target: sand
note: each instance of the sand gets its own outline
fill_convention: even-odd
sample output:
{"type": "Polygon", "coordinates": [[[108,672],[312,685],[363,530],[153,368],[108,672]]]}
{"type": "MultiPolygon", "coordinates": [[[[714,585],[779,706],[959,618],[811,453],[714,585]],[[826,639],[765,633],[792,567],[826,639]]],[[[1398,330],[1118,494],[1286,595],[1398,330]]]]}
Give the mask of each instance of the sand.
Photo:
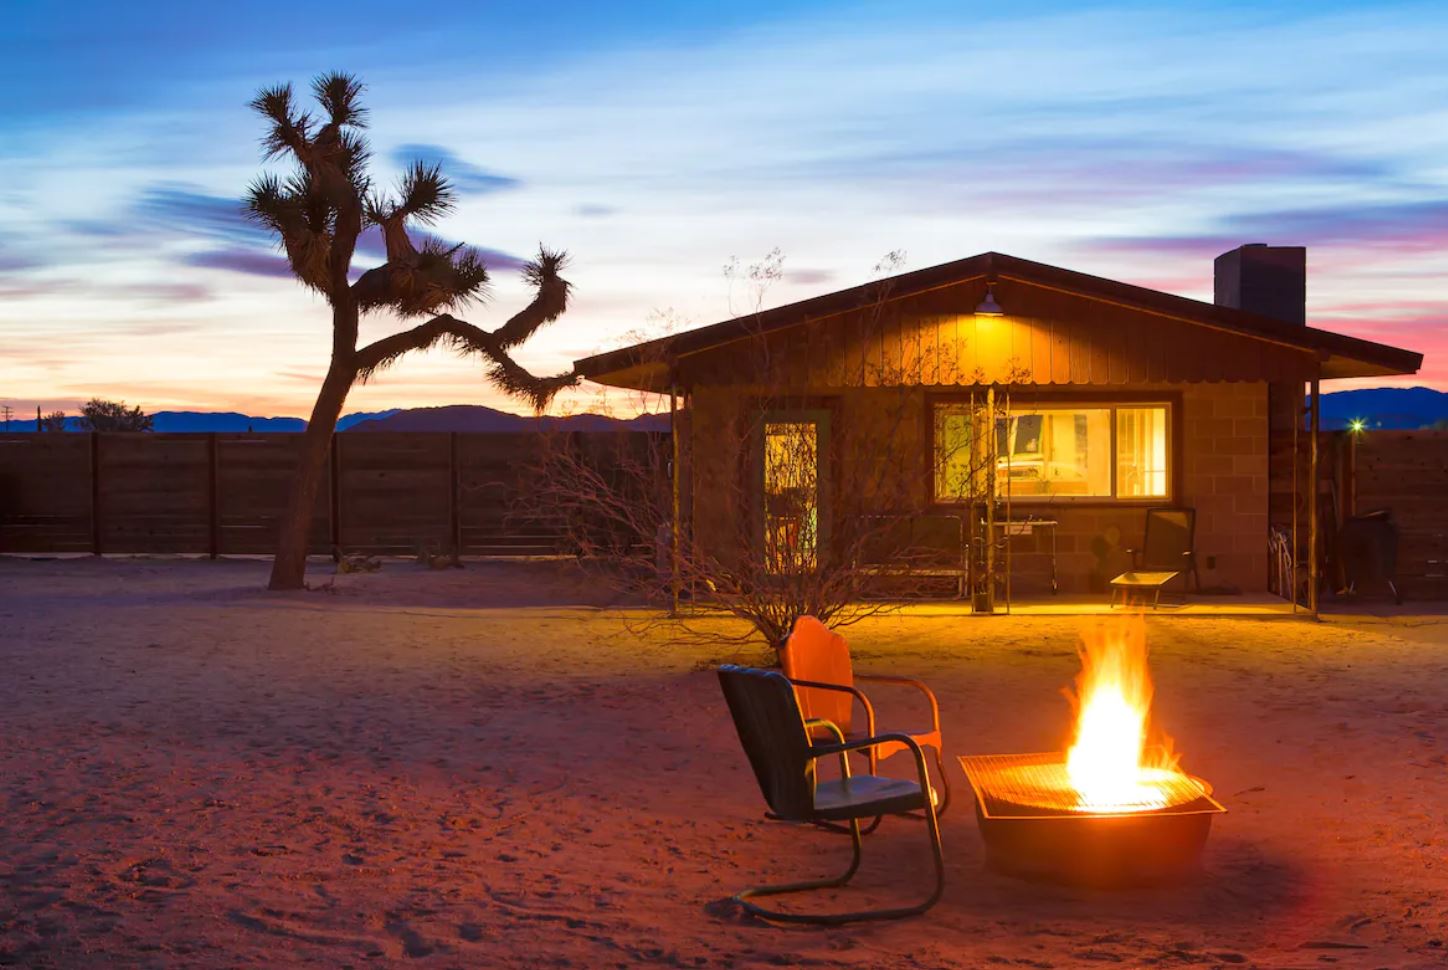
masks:
{"type": "MultiPolygon", "coordinates": [[[[282,595],[261,592],[265,564],[250,562],[0,560],[0,964],[40,967],[427,966],[431,967],[618,966],[1076,967],[1080,966],[1445,967],[1448,955],[1448,617],[1335,618],[1330,622],[1169,617],[1150,620],[1159,719],[1175,738],[1186,768],[1211,780],[1231,812],[1215,823],[1199,881],[1170,889],[1094,892],[1027,884],[987,871],[963,778],[953,766],[958,801],[942,821],[949,879],[944,900],[923,919],[831,929],[771,927],[740,915],[727,896],[751,883],[828,874],[846,863],[847,841],[819,830],[768,822],[709,669],[736,649],[671,643],[586,604],[594,587],[551,566],[480,566],[440,573],[391,562],[380,573],[339,577],[331,590],[282,595]]],[[[939,692],[950,753],[1050,750],[1062,744],[1070,714],[1059,690],[1073,678],[1076,622],[1067,618],[903,616],[877,618],[850,631],[860,669],[922,676],[939,692]]],[[[841,907],[907,901],[925,892],[926,844],[920,823],[890,818],[869,840],[856,888],[812,902],[841,907]]],[[[909,721],[909,708],[885,704],[886,722],[909,721]]]]}

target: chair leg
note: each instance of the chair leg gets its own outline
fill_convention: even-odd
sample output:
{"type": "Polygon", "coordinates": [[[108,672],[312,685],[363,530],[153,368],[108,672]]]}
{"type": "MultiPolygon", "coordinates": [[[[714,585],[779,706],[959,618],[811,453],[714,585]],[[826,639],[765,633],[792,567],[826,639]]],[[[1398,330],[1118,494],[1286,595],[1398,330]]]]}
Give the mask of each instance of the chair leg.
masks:
{"type": "Polygon", "coordinates": [[[733,897],[744,910],[757,917],[774,922],[837,925],[854,922],[900,918],[921,914],[931,908],[942,897],[944,885],[944,862],[937,816],[934,806],[927,797],[926,811],[927,831],[931,846],[935,871],[935,883],[931,895],[921,903],[908,907],[830,914],[808,914],[784,913],[763,908],[748,900],[757,897],[838,887],[847,883],[859,867],[861,852],[861,835],[858,820],[851,820],[853,858],[850,866],[841,877],[748,889],[733,897]]]}
{"type": "Polygon", "coordinates": [[[941,802],[936,808],[936,816],[943,815],[950,803],[950,786],[947,773],[943,764],[942,752],[938,748],[934,750],[934,758],[941,785],[941,802]]]}

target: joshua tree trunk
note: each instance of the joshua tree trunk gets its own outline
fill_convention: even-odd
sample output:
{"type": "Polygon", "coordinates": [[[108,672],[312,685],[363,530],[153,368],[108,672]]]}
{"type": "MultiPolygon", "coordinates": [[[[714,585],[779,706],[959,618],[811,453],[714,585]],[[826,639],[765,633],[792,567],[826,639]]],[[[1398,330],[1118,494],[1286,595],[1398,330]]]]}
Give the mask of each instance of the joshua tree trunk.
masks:
{"type": "Polygon", "coordinates": [[[284,590],[303,588],[311,520],[336,425],[353,382],[365,381],[406,353],[444,344],[462,353],[477,353],[488,361],[487,379],[505,392],[527,398],[540,412],[556,392],[577,382],[574,372],[538,378],[512,360],[509,351],[566,310],[570,285],[560,274],[566,256],[540,248],[538,257],[524,268],[524,278],[536,288],[535,300],[497,329],[488,332],[447,313],[481,296],[489,277],[478,251],[430,237],[418,248],[408,234],[407,221],[429,223],[453,209],[455,192],[436,166],[415,163],[403,176],[396,195],[376,191],[365,174],[366,144],[357,132],[365,125],[365,110],[360,103],[361,83],[347,74],[319,76],[312,88],[323,113],[321,120],[296,108],[289,84],[261,91],[252,105],[271,122],[264,146],[268,157],[291,156],[297,169],[284,179],[270,172],[253,182],[246,203],[250,215],[277,234],[297,279],[326,297],[332,308],[332,359],[304,435],[300,462],[280,528],[269,589],[284,590]],[[432,317],[426,322],[358,348],[360,314],[382,309],[407,318],[432,317]],[[385,242],[387,261],[351,279],[351,264],[360,234],[373,226],[385,242]]]}
{"type": "Polygon", "coordinates": [[[356,373],[355,369],[334,359],[322,386],[303,437],[302,452],[285,512],[281,521],[277,549],[269,584],[270,590],[290,590],[303,588],[312,520],[318,491],[327,473],[329,451],[335,428],[356,373]]]}

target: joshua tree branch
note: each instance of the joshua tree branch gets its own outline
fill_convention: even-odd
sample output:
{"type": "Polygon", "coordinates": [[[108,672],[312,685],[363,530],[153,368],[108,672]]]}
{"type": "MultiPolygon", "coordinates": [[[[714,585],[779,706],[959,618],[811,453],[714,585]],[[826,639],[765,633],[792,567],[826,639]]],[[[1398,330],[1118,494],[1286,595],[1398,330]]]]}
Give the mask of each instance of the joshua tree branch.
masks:
{"type": "Polygon", "coordinates": [[[505,349],[521,344],[542,326],[562,315],[567,309],[571,286],[560,274],[567,261],[566,254],[540,248],[538,257],[531,261],[524,270],[524,277],[535,287],[536,296],[530,304],[511,318],[494,333],[499,345],[505,349]]]}
{"type": "Polygon", "coordinates": [[[496,335],[445,313],[411,329],[390,335],[360,349],[354,359],[359,379],[364,382],[408,352],[427,349],[441,343],[448,343],[454,350],[481,354],[489,359],[489,379],[509,393],[526,396],[537,410],[542,410],[559,390],[577,384],[578,376],[573,372],[545,377],[537,377],[515,362],[500,343],[496,335]]]}

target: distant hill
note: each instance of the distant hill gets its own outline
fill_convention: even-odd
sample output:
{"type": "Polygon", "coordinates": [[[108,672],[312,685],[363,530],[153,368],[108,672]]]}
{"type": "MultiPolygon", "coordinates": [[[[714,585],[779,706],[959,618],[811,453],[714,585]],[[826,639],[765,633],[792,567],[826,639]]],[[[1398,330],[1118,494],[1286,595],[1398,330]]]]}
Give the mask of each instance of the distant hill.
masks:
{"type": "MultiPolygon", "coordinates": [[[[345,415],[338,421],[339,430],[364,431],[424,431],[523,432],[543,430],[603,431],[612,430],[668,430],[668,414],[643,415],[622,419],[591,413],[561,416],[520,415],[478,405],[453,405],[437,407],[360,412],[345,415]]],[[[1448,420],[1448,392],[1422,387],[1404,388],[1368,388],[1324,393],[1321,402],[1322,426],[1330,431],[1346,428],[1351,420],[1364,419],[1368,428],[1415,430],[1448,420]]],[[[306,428],[304,418],[251,416],[235,412],[163,411],[153,414],[155,432],[298,432],[306,428]]],[[[34,420],[11,419],[11,431],[35,431],[34,420]]],[[[67,431],[79,431],[79,418],[67,418],[67,431]]]]}
{"type": "Polygon", "coordinates": [[[477,405],[453,405],[402,410],[387,416],[359,422],[349,429],[354,432],[441,431],[523,433],[543,430],[565,431],[668,430],[668,414],[647,414],[625,419],[592,413],[558,416],[549,415],[539,416],[515,414],[477,405]]]}
{"type": "MultiPolygon", "coordinates": [[[[248,432],[299,432],[306,428],[306,420],[299,417],[271,417],[246,415],[238,412],[160,411],[153,414],[153,432],[215,432],[219,433],[248,432]]],[[[395,414],[398,408],[374,412],[358,412],[345,415],[339,419],[338,430],[346,430],[358,423],[395,414]]],[[[11,431],[30,432],[36,431],[34,419],[23,420],[12,418],[11,431]]],[[[66,431],[81,431],[79,416],[71,416],[66,419],[66,431]]]]}
{"type": "Polygon", "coordinates": [[[1344,429],[1352,420],[1363,420],[1367,428],[1408,430],[1424,428],[1441,421],[1448,421],[1448,393],[1425,387],[1405,388],[1366,388],[1327,393],[1322,396],[1320,407],[1322,426],[1326,429],[1344,429]]]}

